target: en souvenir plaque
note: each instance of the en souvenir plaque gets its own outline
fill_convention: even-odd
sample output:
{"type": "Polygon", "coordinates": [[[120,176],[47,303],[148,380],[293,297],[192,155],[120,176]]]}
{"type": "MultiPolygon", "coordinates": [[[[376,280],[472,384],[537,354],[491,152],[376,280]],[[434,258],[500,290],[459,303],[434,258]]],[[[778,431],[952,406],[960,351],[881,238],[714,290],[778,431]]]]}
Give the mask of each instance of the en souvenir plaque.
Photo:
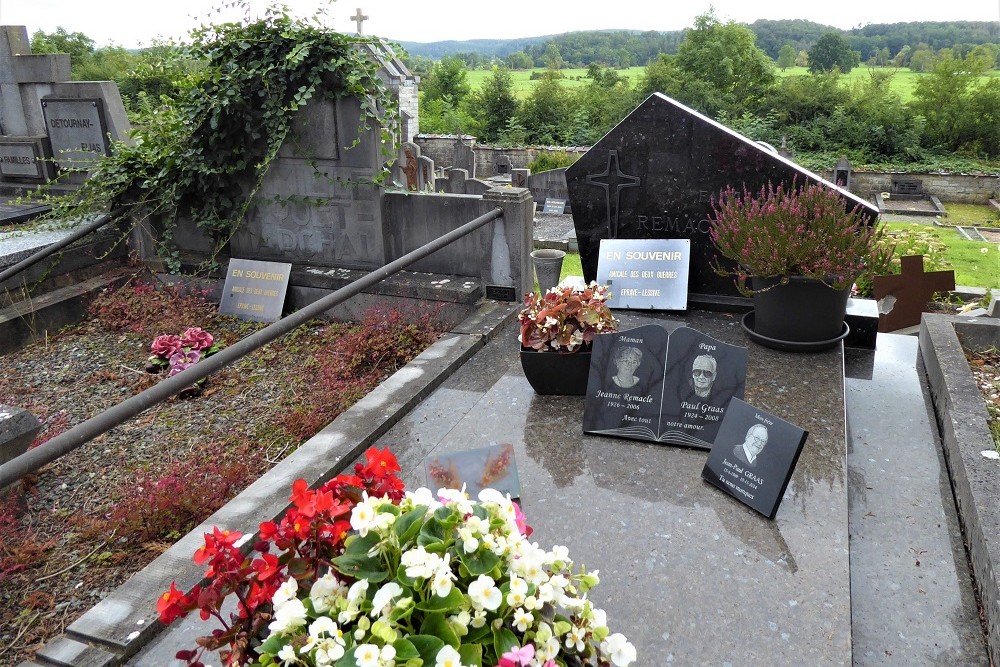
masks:
{"type": "Polygon", "coordinates": [[[600,243],[600,256],[597,273],[597,282],[608,285],[612,295],[607,303],[610,308],[641,310],[686,310],[691,242],[687,239],[633,240],[603,239],[600,243]]]}
{"type": "Polygon", "coordinates": [[[245,319],[268,322],[280,320],[290,276],[291,264],[239,259],[231,259],[228,267],[227,274],[219,309],[220,314],[232,315],[245,319]]]}
{"type": "Polygon", "coordinates": [[[594,338],[583,424],[583,432],[633,439],[710,449],[732,398],[743,398],[747,365],[747,349],[725,343],[689,327],[680,327],[669,333],[664,327],[653,324],[624,331],[599,335],[594,338]]]}
{"type": "Polygon", "coordinates": [[[774,518],[806,439],[809,433],[792,424],[758,409],[738,399],[733,399],[722,423],[702,474],[707,481],[768,518],[774,518]]]}

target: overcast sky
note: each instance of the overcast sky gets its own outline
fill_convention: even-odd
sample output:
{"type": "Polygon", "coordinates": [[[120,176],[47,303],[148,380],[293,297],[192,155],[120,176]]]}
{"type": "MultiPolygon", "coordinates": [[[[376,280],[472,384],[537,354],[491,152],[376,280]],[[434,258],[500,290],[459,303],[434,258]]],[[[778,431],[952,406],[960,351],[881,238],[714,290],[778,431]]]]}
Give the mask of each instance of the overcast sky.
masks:
{"type": "MultiPolygon", "coordinates": [[[[694,17],[706,11],[711,3],[721,19],[749,23],[759,19],[805,19],[845,29],[869,23],[963,20],[1000,22],[1000,0],[824,0],[809,2],[798,0],[715,0],[688,2],[681,0],[556,0],[478,2],[471,0],[343,0],[333,4],[320,0],[285,0],[295,15],[310,17],[320,5],[328,7],[324,25],[343,32],[355,32],[355,23],[351,18],[359,4],[369,18],[364,24],[364,33],[401,41],[430,42],[444,40],[529,37],[582,30],[604,29],[677,30],[692,26],[694,17]]],[[[210,9],[223,3],[218,0],[0,0],[0,25],[26,25],[30,36],[36,29],[51,32],[60,26],[71,32],[83,32],[101,45],[115,44],[129,48],[149,44],[157,35],[178,39],[207,20],[214,23],[210,9]]],[[[271,3],[260,0],[250,0],[249,5],[258,9],[271,3]]],[[[225,20],[237,20],[243,14],[229,12],[225,20]]]]}

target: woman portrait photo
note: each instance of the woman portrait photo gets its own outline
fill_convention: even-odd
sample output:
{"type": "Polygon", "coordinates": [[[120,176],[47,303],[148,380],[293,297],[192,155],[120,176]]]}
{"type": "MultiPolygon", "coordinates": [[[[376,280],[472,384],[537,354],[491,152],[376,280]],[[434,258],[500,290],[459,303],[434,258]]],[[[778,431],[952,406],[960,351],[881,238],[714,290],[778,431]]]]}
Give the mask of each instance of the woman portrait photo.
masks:
{"type": "Polygon", "coordinates": [[[640,348],[632,346],[622,346],[615,351],[614,362],[618,371],[612,379],[615,385],[624,389],[632,388],[639,381],[639,377],[635,373],[641,363],[643,353],[640,348]]]}

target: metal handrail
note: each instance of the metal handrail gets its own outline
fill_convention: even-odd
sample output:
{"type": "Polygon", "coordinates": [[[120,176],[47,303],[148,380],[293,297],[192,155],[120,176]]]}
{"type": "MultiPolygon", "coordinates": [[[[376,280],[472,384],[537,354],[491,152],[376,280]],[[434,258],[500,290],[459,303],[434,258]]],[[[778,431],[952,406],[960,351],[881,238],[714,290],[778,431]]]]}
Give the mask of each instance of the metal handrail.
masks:
{"type": "Polygon", "coordinates": [[[5,487],[155,405],[264,345],[273,341],[367,288],[400,271],[410,264],[427,256],[503,215],[502,209],[496,208],[387,264],[309,305],[203,360],[174,376],[166,379],[113,407],[91,418],[0,466],[0,490],[5,487]]]}
{"type": "Polygon", "coordinates": [[[119,208],[100,216],[94,221],[78,228],[62,239],[45,247],[18,263],[0,272],[0,285],[8,279],[51,255],[81,238],[117,219],[127,210],[123,208],[119,208]]]}

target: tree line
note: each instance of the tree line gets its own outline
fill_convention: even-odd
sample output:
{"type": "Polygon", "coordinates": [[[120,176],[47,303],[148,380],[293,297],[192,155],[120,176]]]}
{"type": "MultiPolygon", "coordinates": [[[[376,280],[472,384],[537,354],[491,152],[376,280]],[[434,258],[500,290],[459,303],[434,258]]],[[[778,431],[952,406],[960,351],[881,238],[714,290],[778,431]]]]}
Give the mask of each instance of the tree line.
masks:
{"type": "Polygon", "coordinates": [[[756,35],[747,25],[721,21],[711,12],[696,18],[694,26],[686,31],[674,54],[660,53],[646,65],[636,84],[615,69],[595,62],[588,65],[585,85],[574,88],[563,85],[559,62],[551,60],[542,78],[523,101],[514,94],[509,66],[496,64],[479,91],[469,89],[464,61],[456,57],[441,59],[421,83],[421,131],[427,133],[469,133],[484,142],[505,145],[592,145],[651,93],[663,93],[752,137],[831,164],[842,154],[858,164],[942,162],[957,156],[988,161],[1000,160],[1000,78],[982,79],[981,75],[995,66],[998,49],[987,43],[967,49],[903,48],[883,64],[868,60],[868,76],[848,86],[842,80],[843,73],[860,64],[861,55],[842,34],[831,30],[819,36],[800,62],[810,68],[811,75],[778,77],[774,60],[756,43],[756,35]],[[922,49],[930,54],[911,101],[904,103],[889,85],[897,67],[911,65],[922,49]]]}

